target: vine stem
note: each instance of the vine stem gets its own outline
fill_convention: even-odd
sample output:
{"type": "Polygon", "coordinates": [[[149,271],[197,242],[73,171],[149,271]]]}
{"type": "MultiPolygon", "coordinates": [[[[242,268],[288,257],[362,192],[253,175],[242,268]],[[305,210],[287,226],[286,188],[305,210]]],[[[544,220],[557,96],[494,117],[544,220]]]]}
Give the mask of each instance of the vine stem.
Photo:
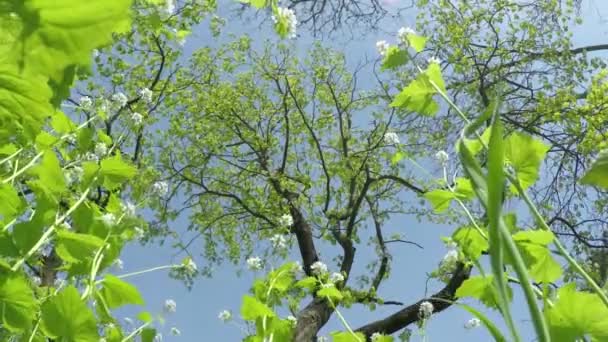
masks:
{"type": "Polygon", "coordinates": [[[136,329],[127,336],[121,340],[121,342],[125,342],[130,340],[150,324],[150,322],[147,322],[145,323],[136,329]]]}
{"type": "MultiPolygon", "coordinates": [[[[125,278],[129,277],[143,274],[156,271],[165,269],[181,267],[181,265],[166,265],[162,266],[159,266],[139,271],[128,273],[127,274],[117,275],[117,278],[125,278]]],[[[99,280],[98,283],[103,281],[104,280],[99,280]]]]}

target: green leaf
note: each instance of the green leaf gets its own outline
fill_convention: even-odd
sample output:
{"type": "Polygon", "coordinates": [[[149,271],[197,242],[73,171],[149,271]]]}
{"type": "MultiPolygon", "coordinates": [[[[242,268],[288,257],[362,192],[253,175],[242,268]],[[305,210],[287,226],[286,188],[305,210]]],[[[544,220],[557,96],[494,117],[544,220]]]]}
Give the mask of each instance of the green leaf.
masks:
{"type": "Polygon", "coordinates": [[[430,201],[435,213],[439,213],[443,212],[447,210],[452,200],[456,198],[456,194],[448,190],[437,189],[432,191],[427,192],[423,195],[426,199],[430,201]]]}
{"type": "Polygon", "coordinates": [[[241,308],[241,315],[244,320],[256,320],[257,318],[266,316],[273,317],[275,316],[274,312],[270,308],[264,304],[260,302],[255,298],[245,295],[243,298],[243,302],[241,308]]]}
{"type": "MultiPolygon", "coordinates": [[[[471,297],[480,300],[482,303],[491,308],[498,308],[498,294],[495,288],[494,278],[491,274],[486,276],[473,276],[463,282],[456,292],[456,297],[462,298],[463,297],[471,297]]],[[[511,292],[509,287],[508,290],[508,297],[511,298],[511,292]]]]}
{"type": "Polygon", "coordinates": [[[294,286],[307,289],[309,290],[313,290],[317,285],[318,284],[318,280],[314,277],[306,277],[296,282],[294,286]]]}
{"type": "Polygon", "coordinates": [[[458,177],[460,178],[456,178],[456,185],[454,191],[457,197],[462,200],[469,200],[474,198],[475,194],[470,180],[466,178],[464,178],[458,177]]]}
{"type": "Polygon", "coordinates": [[[0,276],[0,316],[3,327],[14,332],[23,332],[30,328],[38,310],[36,299],[26,279],[22,276],[15,273],[2,273],[0,276]]]}
{"type": "Polygon", "coordinates": [[[141,333],[141,342],[153,342],[157,334],[156,329],[152,328],[144,328],[141,333]]]}
{"type": "Polygon", "coordinates": [[[554,237],[553,232],[541,230],[532,230],[530,231],[521,231],[513,235],[513,239],[516,243],[517,247],[521,251],[522,257],[529,271],[532,278],[536,281],[542,283],[549,283],[558,280],[562,275],[563,271],[561,266],[553,257],[547,246],[554,241],[554,237]]]}
{"type": "Polygon", "coordinates": [[[271,272],[268,276],[268,283],[271,284],[272,288],[280,293],[287,291],[290,287],[294,280],[294,274],[292,270],[295,266],[296,263],[290,262],[283,265],[279,268],[271,272]]]}
{"type": "MultiPolygon", "coordinates": [[[[531,185],[535,183],[538,177],[540,167],[550,147],[540,140],[520,132],[515,132],[505,139],[505,155],[506,159],[514,169],[518,179],[523,189],[527,189],[531,185]]],[[[511,191],[515,193],[518,191],[511,185],[511,191]]]]}
{"type": "Polygon", "coordinates": [[[390,105],[392,107],[402,107],[408,110],[427,116],[432,116],[439,110],[439,106],[433,99],[433,95],[437,92],[429,81],[429,76],[425,73],[421,74],[398,94],[394,99],[390,105]]]}
{"type": "Polygon", "coordinates": [[[137,169],[132,165],[124,161],[117,155],[105,159],[101,161],[100,174],[102,178],[103,186],[111,190],[115,189],[135,176],[137,169]]]}
{"type": "Polygon", "coordinates": [[[608,188],[608,150],[604,150],[599,153],[597,158],[586,172],[579,182],[582,184],[587,184],[601,187],[608,188]]]}
{"type": "Polygon", "coordinates": [[[386,53],[380,70],[394,69],[406,63],[409,57],[407,51],[401,49],[397,46],[390,46],[386,53]]]}
{"type": "Polygon", "coordinates": [[[56,252],[61,259],[69,263],[78,263],[91,261],[94,253],[104,246],[104,241],[96,236],[88,234],[83,234],[62,230],[58,230],[57,235],[56,252]]]}
{"type": "Polygon", "coordinates": [[[426,37],[417,35],[415,34],[410,33],[406,35],[406,36],[410,46],[412,46],[416,52],[420,52],[423,50],[426,43],[427,39],[426,37]]]}
{"type": "Polygon", "coordinates": [[[322,297],[327,297],[333,301],[335,305],[337,300],[338,301],[339,301],[343,299],[343,295],[339,289],[338,289],[334,286],[328,286],[322,288],[318,291],[317,292],[317,296],[322,297]]]}
{"type": "Polygon", "coordinates": [[[329,334],[333,337],[332,338],[333,342],[361,342],[366,341],[365,335],[362,335],[364,334],[358,332],[353,335],[353,334],[347,331],[345,332],[333,332],[329,334]]]}
{"type": "Polygon", "coordinates": [[[548,308],[545,314],[549,325],[552,341],[557,342],[569,342],[582,339],[584,337],[591,337],[591,341],[608,341],[608,309],[597,295],[592,293],[576,291],[575,284],[569,284],[562,287],[558,292],[558,298],[553,307],[548,308]]]}
{"type": "Polygon", "coordinates": [[[445,83],[442,76],[440,65],[436,63],[432,63],[426,68],[428,69],[424,72],[428,77],[429,81],[433,82],[444,94],[446,92],[446,88],[445,83]]]}
{"type": "Polygon", "coordinates": [[[489,247],[487,239],[482,236],[474,227],[462,227],[456,230],[452,236],[452,239],[457,243],[459,247],[468,258],[472,260],[477,260],[481,256],[482,252],[487,251],[489,247]]]}
{"type": "Polygon", "coordinates": [[[101,289],[101,294],[104,298],[109,308],[112,309],[125,305],[130,304],[144,305],[144,301],[136,287],[110,274],[106,274],[103,281],[103,285],[101,289]]]}
{"type": "Polygon", "coordinates": [[[40,164],[32,168],[31,173],[38,176],[38,185],[42,187],[51,197],[56,199],[60,198],[62,193],[67,189],[64,175],[58,159],[55,153],[51,150],[45,151],[40,164]]]}
{"type": "Polygon", "coordinates": [[[150,312],[146,311],[141,311],[137,316],[137,318],[143,322],[148,323],[152,321],[153,319],[153,318],[150,312]]]}
{"type": "MultiPolygon", "coordinates": [[[[466,138],[462,140],[474,157],[476,155],[483,150],[483,146],[479,139],[475,138],[471,139],[466,138]]],[[[488,127],[481,135],[480,137],[486,146],[489,144],[491,132],[491,127],[488,127]]]]}
{"type": "Polygon", "coordinates": [[[406,153],[402,151],[397,151],[391,158],[391,164],[394,165],[396,164],[404,158],[407,157],[407,153],[406,153]]]}
{"type": "Polygon", "coordinates": [[[73,131],[77,128],[76,124],[66,115],[60,111],[56,111],[51,118],[51,125],[54,130],[58,133],[63,134],[69,133],[73,131]]]}
{"type": "Polygon", "coordinates": [[[70,285],[63,290],[57,295],[44,303],[41,315],[41,329],[47,335],[55,339],[59,339],[63,341],[86,342],[98,342],[100,338],[98,332],[95,318],[93,313],[81,299],[78,291],[75,287],[70,285]]]}
{"type": "Polygon", "coordinates": [[[23,200],[18,194],[11,184],[0,184],[0,222],[7,222],[17,217],[21,213],[25,206],[25,202],[23,200]]]}

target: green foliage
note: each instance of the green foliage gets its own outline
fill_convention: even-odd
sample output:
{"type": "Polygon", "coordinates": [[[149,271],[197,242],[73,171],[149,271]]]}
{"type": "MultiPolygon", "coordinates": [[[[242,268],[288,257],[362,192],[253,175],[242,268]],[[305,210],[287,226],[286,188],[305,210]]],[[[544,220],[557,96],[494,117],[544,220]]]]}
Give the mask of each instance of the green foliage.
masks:
{"type": "MultiPolygon", "coordinates": [[[[493,275],[488,275],[486,276],[474,276],[464,281],[463,283],[456,292],[456,297],[469,297],[476,298],[485,305],[490,308],[499,309],[499,299],[495,284],[493,275]]],[[[508,295],[509,301],[512,295],[509,290],[508,295]]]]}
{"type": "Polygon", "coordinates": [[[46,335],[55,339],[78,342],[99,341],[99,335],[97,330],[96,321],[93,313],[82,300],[77,289],[71,285],[62,290],[55,296],[43,304],[41,315],[41,329],[46,335]]]}
{"type": "Polygon", "coordinates": [[[604,188],[608,188],[608,150],[602,150],[595,161],[587,171],[580,181],[583,184],[588,184],[598,186],[604,188]]]}

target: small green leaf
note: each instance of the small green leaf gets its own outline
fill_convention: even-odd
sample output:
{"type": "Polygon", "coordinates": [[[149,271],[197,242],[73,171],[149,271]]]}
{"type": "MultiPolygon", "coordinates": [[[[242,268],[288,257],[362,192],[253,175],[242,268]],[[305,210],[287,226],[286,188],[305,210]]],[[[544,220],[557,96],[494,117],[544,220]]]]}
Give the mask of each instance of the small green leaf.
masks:
{"type": "MultiPolygon", "coordinates": [[[[547,145],[540,140],[520,132],[514,132],[505,139],[505,155],[506,159],[511,165],[515,171],[518,179],[523,189],[526,189],[530,186],[535,183],[538,177],[540,167],[549,149],[547,145]]],[[[511,185],[511,191],[515,193],[518,191],[511,185]]]]}
{"type": "Polygon", "coordinates": [[[258,318],[266,316],[273,317],[275,316],[274,312],[270,308],[264,304],[260,302],[255,298],[245,295],[243,298],[243,302],[241,308],[241,315],[244,320],[255,320],[258,318]]]}
{"type": "Polygon", "coordinates": [[[306,277],[296,282],[294,286],[307,289],[309,290],[313,290],[317,285],[318,284],[318,280],[314,277],[306,277]]]}
{"type": "Polygon", "coordinates": [[[599,154],[596,160],[592,164],[591,166],[580,180],[580,184],[586,184],[593,185],[605,188],[608,188],[608,150],[602,150],[599,154]]]}
{"type": "Polygon", "coordinates": [[[447,190],[437,189],[432,191],[427,192],[423,195],[426,199],[430,201],[435,213],[439,213],[443,212],[447,210],[452,200],[456,198],[456,194],[447,190]]]}
{"type": "Polygon", "coordinates": [[[482,252],[487,251],[489,247],[487,239],[482,236],[474,227],[462,227],[456,230],[452,236],[452,239],[457,243],[459,247],[468,258],[472,260],[477,260],[481,256],[482,252]]]}
{"type": "Polygon", "coordinates": [[[62,341],[87,342],[98,342],[100,338],[98,332],[95,317],[93,313],[82,300],[77,289],[70,285],[64,289],[57,295],[44,303],[41,316],[41,330],[48,336],[62,341]]]}
{"type": "Polygon", "coordinates": [[[157,334],[156,329],[152,328],[146,328],[142,330],[141,335],[141,342],[153,342],[157,334]]]}
{"type": "MultiPolygon", "coordinates": [[[[498,308],[498,294],[495,288],[494,278],[491,274],[486,276],[473,276],[463,282],[456,292],[456,296],[460,298],[465,297],[471,297],[480,300],[482,303],[491,308],[498,308]]],[[[509,287],[508,296],[511,297],[511,292],[509,287]]]]}
{"type": "Polygon", "coordinates": [[[58,230],[57,235],[56,252],[61,259],[69,263],[77,263],[86,262],[91,260],[95,252],[104,246],[104,241],[98,237],[93,235],[76,233],[63,230],[58,230]]]}
{"type": "Polygon", "coordinates": [[[420,52],[423,50],[426,43],[427,39],[426,37],[417,35],[412,33],[408,33],[406,36],[410,46],[412,46],[416,52],[420,52]]]}
{"type": "Polygon", "coordinates": [[[152,321],[153,319],[153,318],[150,312],[146,311],[141,311],[137,316],[137,318],[143,322],[148,323],[152,321]]]}
{"type": "Polygon", "coordinates": [[[136,287],[110,274],[106,274],[103,281],[103,285],[101,289],[101,294],[104,298],[109,308],[112,309],[125,305],[130,304],[144,305],[144,301],[136,287]]]}
{"type": "Polygon", "coordinates": [[[58,199],[66,189],[66,184],[64,175],[58,159],[55,153],[51,150],[45,151],[40,164],[32,168],[32,174],[37,175],[39,179],[39,184],[44,189],[52,196],[58,199]]]}
{"type": "Polygon", "coordinates": [[[353,335],[353,334],[347,331],[348,332],[333,332],[329,334],[333,337],[332,338],[333,342],[361,342],[366,341],[365,335],[362,335],[364,334],[358,332],[353,335]]]}
{"type": "Polygon", "coordinates": [[[326,297],[330,299],[336,304],[336,301],[339,301],[343,299],[343,295],[342,295],[341,291],[334,286],[326,286],[328,287],[323,287],[318,291],[317,292],[317,296],[322,297],[326,297]]]}
{"type": "Polygon", "coordinates": [[[25,206],[24,200],[19,196],[17,192],[12,185],[8,184],[0,184],[0,222],[7,222],[17,217],[21,213],[25,206]]]}
{"type": "Polygon", "coordinates": [[[58,133],[63,134],[69,133],[73,131],[77,128],[76,124],[66,115],[60,111],[56,111],[51,118],[51,125],[54,130],[58,133]]]}
{"type": "Polygon", "coordinates": [[[407,51],[401,49],[397,46],[390,46],[387,51],[382,64],[381,70],[394,69],[406,63],[408,59],[408,55],[407,51]]]}

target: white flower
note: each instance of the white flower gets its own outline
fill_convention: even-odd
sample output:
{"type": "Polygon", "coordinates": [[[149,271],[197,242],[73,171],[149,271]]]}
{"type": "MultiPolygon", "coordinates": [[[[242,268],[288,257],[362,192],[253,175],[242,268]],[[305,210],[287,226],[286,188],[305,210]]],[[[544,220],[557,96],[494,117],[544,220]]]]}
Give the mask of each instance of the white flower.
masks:
{"type": "Polygon", "coordinates": [[[166,195],[168,191],[168,185],[166,182],[162,181],[158,181],[153,184],[152,189],[155,194],[162,197],[166,195]]]}
{"type": "Polygon", "coordinates": [[[284,214],[279,218],[279,222],[280,226],[285,227],[289,227],[293,225],[293,217],[289,214],[284,214]]]}
{"type": "Polygon", "coordinates": [[[123,107],[127,104],[128,100],[128,99],[124,93],[118,92],[120,93],[113,94],[111,98],[111,100],[115,102],[121,106],[119,107],[123,107]]]}
{"type": "Polygon", "coordinates": [[[119,258],[114,261],[113,266],[117,268],[115,269],[122,270],[124,266],[123,260],[119,259],[119,258]]]}
{"type": "Polygon", "coordinates": [[[153,93],[152,90],[151,90],[147,88],[143,88],[139,90],[139,94],[142,99],[146,102],[149,103],[152,101],[152,97],[153,93]]]}
{"type": "Polygon", "coordinates": [[[175,1],[173,0],[166,0],[165,5],[165,7],[161,10],[168,16],[170,16],[174,14],[176,9],[175,1]]]}
{"type": "Polygon", "coordinates": [[[323,336],[318,336],[317,338],[317,342],[327,342],[329,341],[327,337],[323,336]]]}
{"type": "Polygon", "coordinates": [[[105,143],[101,142],[100,142],[95,145],[95,151],[94,149],[95,155],[96,155],[100,158],[104,156],[108,153],[108,149],[105,143]]]}
{"type": "Polygon", "coordinates": [[[188,258],[188,260],[184,267],[188,273],[193,274],[197,272],[198,268],[196,264],[193,260],[192,258],[188,258]]]}
{"type": "Polygon", "coordinates": [[[246,260],[247,265],[250,270],[260,270],[262,267],[262,261],[259,257],[255,256],[257,257],[251,257],[246,260]]]}
{"type": "Polygon", "coordinates": [[[376,47],[380,55],[383,56],[385,55],[390,47],[390,43],[389,45],[385,40],[381,40],[376,43],[376,47]]]}
{"type": "Polygon", "coordinates": [[[80,182],[84,174],[84,170],[80,167],[78,166],[74,166],[74,167],[67,170],[66,171],[64,175],[65,175],[66,182],[68,185],[72,185],[80,182]]]}
{"type": "Polygon", "coordinates": [[[131,217],[135,216],[136,212],[136,206],[132,203],[128,201],[125,201],[127,202],[121,204],[122,209],[125,215],[129,217],[131,217]]]}
{"type": "Polygon", "coordinates": [[[176,311],[176,303],[175,301],[171,299],[167,299],[164,304],[164,310],[169,313],[175,313],[176,311]]]}
{"type": "Polygon", "coordinates": [[[155,335],[154,342],[161,342],[163,339],[163,337],[161,333],[158,333],[155,335]]]}
{"type": "Polygon", "coordinates": [[[294,11],[291,9],[283,7],[279,7],[277,11],[278,13],[278,17],[272,15],[272,19],[275,24],[282,20],[283,20],[287,23],[288,33],[289,38],[296,38],[296,30],[298,22],[294,11]]]}
{"type": "Polygon", "coordinates": [[[231,321],[232,316],[231,312],[227,310],[224,310],[219,313],[218,318],[223,322],[228,322],[230,319],[231,321]]]}
{"type": "Polygon", "coordinates": [[[84,109],[87,110],[91,108],[93,103],[92,99],[90,97],[86,96],[82,96],[79,100],[79,106],[84,109]]]}
{"type": "Polygon", "coordinates": [[[399,137],[396,133],[392,132],[386,132],[383,138],[385,144],[390,145],[396,145],[400,143],[399,137]]]}
{"type": "Polygon", "coordinates": [[[33,276],[32,278],[32,282],[35,284],[33,285],[40,286],[41,282],[41,278],[37,276],[33,276]]]}
{"type": "Polygon", "coordinates": [[[475,318],[472,318],[464,324],[465,329],[472,329],[480,326],[481,323],[479,319],[475,318]]]}
{"type": "Polygon", "coordinates": [[[274,249],[285,249],[287,246],[287,241],[283,235],[284,234],[276,234],[270,238],[270,241],[274,249]]]}
{"type": "Polygon", "coordinates": [[[100,53],[98,49],[93,49],[92,53],[93,57],[98,57],[100,53]]]}
{"type": "Polygon", "coordinates": [[[303,273],[303,268],[299,261],[296,261],[293,266],[292,271],[293,272],[297,274],[303,273]]]}
{"type": "Polygon", "coordinates": [[[409,27],[401,27],[398,31],[397,36],[399,41],[406,44],[408,43],[407,36],[411,34],[414,35],[417,33],[411,28],[409,27]]]}
{"type": "Polygon", "coordinates": [[[128,317],[124,318],[124,320],[128,325],[133,326],[134,323],[132,319],[128,317]]]}
{"type": "Polygon", "coordinates": [[[427,301],[425,301],[421,303],[419,309],[419,314],[421,318],[425,319],[431,316],[434,310],[434,308],[433,304],[427,301]]]}
{"type": "Polygon", "coordinates": [[[311,270],[313,274],[317,275],[321,275],[326,273],[328,272],[328,268],[327,265],[322,262],[318,261],[315,261],[310,267],[311,270]]]}
{"type": "Polygon", "coordinates": [[[94,153],[90,152],[86,152],[83,158],[85,159],[83,160],[97,162],[99,161],[99,157],[94,153]]]}
{"type": "Polygon", "coordinates": [[[291,322],[291,323],[295,325],[296,323],[297,325],[297,318],[292,315],[288,315],[286,319],[291,322]]]}
{"type": "Polygon", "coordinates": [[[143,229],[139,227],[135,227],[134,229],[135,235],[134,234],[135,239],[142,239],[144,237],[145,233],[143,229]]]}
{"type": "Polygon", "coordinates": [[[428,59],[428,63],[431,64],[435,63],[436,64],[441,64],[441,60],[438,58],[433,56],[428,59]]]}
{"type": "Polygon", "coordinates": [[[335,285],[332,283],[324,283],[323,285],[322,283],[322,288],[333,288],[335,285]]]}
{"type": "Polygon", "coordinates": [[[458,248],[458,244],[450,238],[446,241],[445,242],[446,248],[449,250],[454,250],[458,248]]]}
{"type": "Polygon", "coordinates": [[[65,230],[70,230],[72,229],[71,225],[67,222],[63,221],[65,222],[63,222],[58,226],[61,228],[65,230]]]}
{"type": "Polygon", "coordinates": [[[435,157],[439,162],[442,166],[446,166],[449,160],[449,156],[448,153],[442,150],[440,151],[438,151],[435,155],[435,157]]]}
{"type": "Polygon", "coordinates": [[[443,262],[448,263],[454,263],[458,261],[458,257],[459,255],[457,250],[449,250],[446,254],[443,259],[443,262]]]}
{"type": "Polygon", "coordinates": [[[113,213],[106,213],[101,216],[100,219],[104,224],[108,226],[112,226],[116,224],[116,219],[113,213]]]}
{"type": "Polygon", "coordinates": [[[335,283],[343,282],[344,280],[344,276],[340,273],[335,272],[330,275],[329,280],[330,282],[335,283]]]}
{"type": "Polygon", "coordinates": [[[141,125],[143,122],[143,115],[137,112],[135,112],[131,114],[131,121],[137,126],[141,125]]]}
{"type": "Polygon", "coordinates": [[[179,336],[181,335],[181,331],[177,328],[176,327],[172,327],[170,331],[173,336],[179,336]]]}
{"type": "Polygon", "coordinates": [[[73,145],[74,144],[76,144],[76,135],[73,133],[72,133],[65,136],[65,140],[69,143],[73,145]]]}
{"type": "Polygon", "coordinates": [[[379,340],[382,336],[383,335],[377,332],[373,333],[370,337],[371,341],[375,341],[379,340]]]}

